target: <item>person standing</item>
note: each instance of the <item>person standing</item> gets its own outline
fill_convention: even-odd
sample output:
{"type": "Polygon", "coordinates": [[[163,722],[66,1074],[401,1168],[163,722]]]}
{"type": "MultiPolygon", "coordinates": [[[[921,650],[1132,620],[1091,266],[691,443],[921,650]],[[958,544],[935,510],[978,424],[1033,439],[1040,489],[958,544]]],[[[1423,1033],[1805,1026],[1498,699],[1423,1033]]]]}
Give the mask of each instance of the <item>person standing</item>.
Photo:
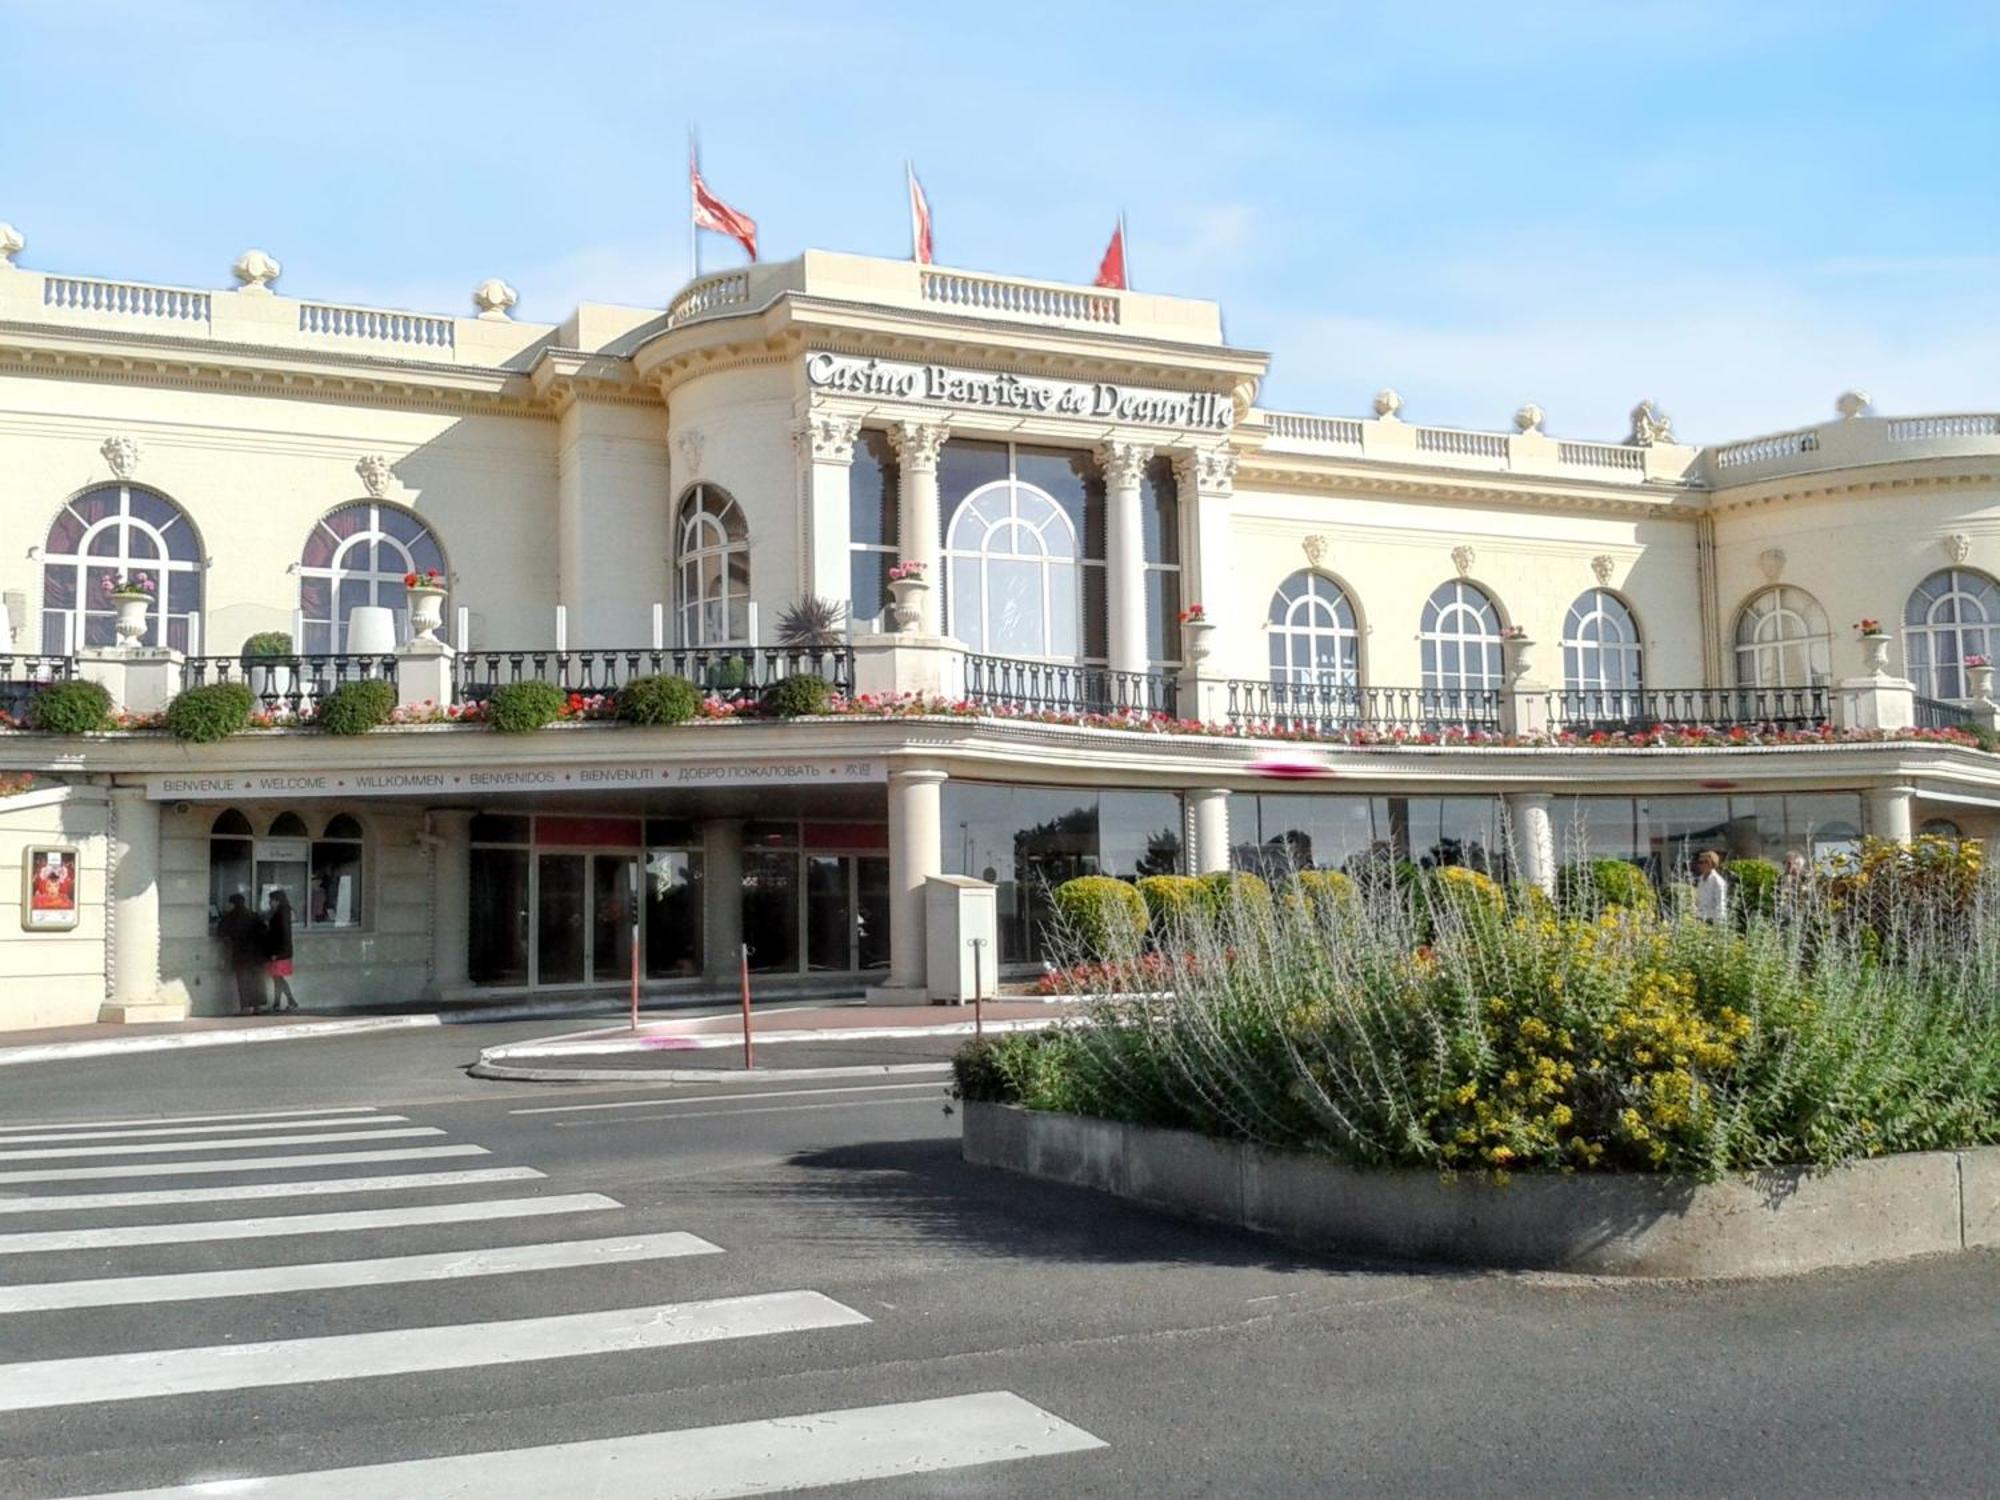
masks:
{"type": "Polygon", "coordinates": [[[235,984],[239,1014],[255,1014],[263,1011],[263,925],[256,913],[249,909],[243,894],[239,892],[229,895],[226,909],[218,921],[216,932],[218,938],[224,943],[235,984]]]}
{"type": "Polygon", "coordinates": [[[1700,920],[1717,925],[1725,924],[1728,919],[1729,892],[1727,883],[1720,869],[1720,859],[1713,850],[1704,850],[1698,855],[1695,866],[1697,878],[1696,899],[1696,914],[1700,920]]]}
{"type": "Polygon", "coordinates": [[[273,987],[272,1010],[297,1010],[298,1006],[289,981],[293,972],[293,913],[287,892],[281,886],[270,891],[269,910],[263,929],[265,968],[273,987]]]}

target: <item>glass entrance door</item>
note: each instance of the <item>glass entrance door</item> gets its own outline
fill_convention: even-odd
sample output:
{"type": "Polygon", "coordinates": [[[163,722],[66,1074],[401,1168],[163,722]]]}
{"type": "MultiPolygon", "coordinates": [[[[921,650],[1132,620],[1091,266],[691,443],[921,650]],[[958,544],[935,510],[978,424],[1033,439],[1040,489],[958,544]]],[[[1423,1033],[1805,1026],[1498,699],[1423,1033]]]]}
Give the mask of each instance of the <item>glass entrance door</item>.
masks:
{"type": "Polygon", "coordinates": [[[585,979],[589,933],[586,923],[586,878],[589,855],[544,853],[537,855],[538,912],[536,966],[536,984],[543,986],[581,983],[585,979]]]}
{"type": "Polygon", "coordinates": [[[630,980],[633,954],[633,882],[637,864],[636,856],[597,854],[591,856],[591,976],[596,983],[630,980]]]}

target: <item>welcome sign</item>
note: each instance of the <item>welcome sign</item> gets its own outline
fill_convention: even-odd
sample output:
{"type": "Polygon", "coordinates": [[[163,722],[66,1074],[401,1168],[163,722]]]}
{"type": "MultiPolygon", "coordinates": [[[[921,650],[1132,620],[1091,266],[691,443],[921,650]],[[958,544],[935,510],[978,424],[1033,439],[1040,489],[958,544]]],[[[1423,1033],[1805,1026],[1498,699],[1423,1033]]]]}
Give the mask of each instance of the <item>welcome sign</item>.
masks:
{"type": "Polygon", "coordinates": [[[598,766],[532,766],[513,768],[456,768],[382,771],[219,773],[152,776],[147,781],[147,797],[154,801],[211,801],[268,798],[402,796],[454,797],[523,792],[575,792],[626,789],[688,789],[721,786],[802,786],[881,783],[887,780],[886,761],[844,758],[832,760],[737,761],[705,763],[652,763],[598,766]]]}
{"type": "Polygon", "coordinates": [[[1234,408],[1229,398],[1211,393],[1176,392],[1104,382],[1065,381],[817,352],[808,356],[805,368],[809,386],[835,394],[1033,415],[1073,417],[1204,432],[1225,432],[1234,425],[1234,408]]]}

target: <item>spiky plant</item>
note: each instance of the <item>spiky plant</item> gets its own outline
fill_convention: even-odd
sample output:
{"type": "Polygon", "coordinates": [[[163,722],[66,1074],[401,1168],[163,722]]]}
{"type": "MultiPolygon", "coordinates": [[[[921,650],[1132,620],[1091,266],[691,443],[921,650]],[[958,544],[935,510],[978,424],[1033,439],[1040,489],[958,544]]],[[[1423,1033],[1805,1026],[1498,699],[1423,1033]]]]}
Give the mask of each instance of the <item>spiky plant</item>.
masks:
{"type": "Polygon", "coordinates": [[[849,611],[847,603],[810,595],[784,609],[777,622],[778,643],[784,648],[796,650],[816,650],[833,648],[842,644],[849,611]]]}

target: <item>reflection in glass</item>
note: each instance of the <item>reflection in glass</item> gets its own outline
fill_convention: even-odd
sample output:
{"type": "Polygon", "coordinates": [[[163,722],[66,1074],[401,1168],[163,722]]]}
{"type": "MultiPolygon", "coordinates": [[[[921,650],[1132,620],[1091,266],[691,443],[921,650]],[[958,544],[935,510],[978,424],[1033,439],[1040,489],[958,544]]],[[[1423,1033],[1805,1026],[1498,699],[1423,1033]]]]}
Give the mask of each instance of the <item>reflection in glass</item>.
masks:
{"type": "Polygon", "coordinates": [[[885,969],[889,963],[890,901],[889,861],[884,857],[859,856],[854,860],[856,875],[856,967],[862,970],[885,969]]]}
{"type": "Polygon", "coordinates": [[[807,966],[809,970],[843,972],[849,969],[851,933],[848,883],[850,861],[842,856],[814,855],[806,857],[807,909],[807,966]]]}
{"type": "Polygon", "coordinates": [[[628,856],[595,855],[592,859],[592,933],[591,966],[593,980],[604,982],[628,979],[632,971],[632,945],[633,926],[632,883],[637,862],[628,856]]]}
{"type": "Polygon", "coordinates": [[[470,883],[468,977],[473,984],[496,986],[524,985],[529,977],[529,854],[524,850],[474,847],[470,854],[470,883]]]}
{"type": "Polygon", "coordinates": [[[701,854],[670,850],[654,850],[648,855],[645,876],[645,948],[647,976],[654,978],[690,976],[701,972],[704,909],[701,879],[701,854]]]}
{"type": "Polygon", "coordinates": [[[538,858],[537,982],[543,985],[578,983],[585,978],[586,921],[585,916],[585,856],[574,854],[542,854],[538,858]]]}
{"type": "Polygon", "coordinates": [[[799,858],[796,852],[755,849],[745,851],[743,867],[742,910],[743,939],[750,949],[749,966],[753,972],[795,972],[799,964],[799,858]]]}

